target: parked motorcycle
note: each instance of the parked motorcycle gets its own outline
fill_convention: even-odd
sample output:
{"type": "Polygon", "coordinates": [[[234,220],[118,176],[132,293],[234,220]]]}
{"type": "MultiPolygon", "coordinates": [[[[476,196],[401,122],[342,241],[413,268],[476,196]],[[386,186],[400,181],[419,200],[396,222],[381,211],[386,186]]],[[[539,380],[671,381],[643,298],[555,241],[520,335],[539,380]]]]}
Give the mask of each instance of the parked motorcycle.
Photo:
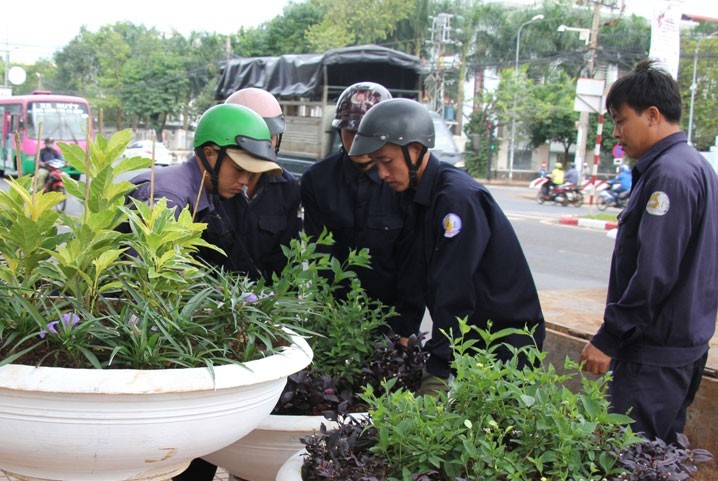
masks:
{"type": "Polygon", "coordinates": [[[607,189],[601,191],[596,201],[599,210],[604,211],[609,207],[623,208],[627,205],[630,195],[630,191],[617,192],[621,184],[615,183],[607,189]]]}
{"type": "Polygon", "coordinates": [[[537,203],[542,204],[547,201],[549,201],[566,206],[570,204],[579,207],[583,204],[583,195],[580,186],[570,183],[564,183],[566,184],[557,185],[552,187],[547,194],[544,191],[543,186],[540,186],[537,196],[537,203]]]}

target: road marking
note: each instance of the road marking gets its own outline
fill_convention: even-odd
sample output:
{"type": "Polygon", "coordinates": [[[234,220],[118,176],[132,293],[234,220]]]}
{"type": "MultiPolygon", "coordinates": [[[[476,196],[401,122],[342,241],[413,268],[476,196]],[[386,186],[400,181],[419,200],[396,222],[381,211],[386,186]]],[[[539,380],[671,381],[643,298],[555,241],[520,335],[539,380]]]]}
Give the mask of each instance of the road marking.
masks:
{"type": "Polygon", "coordinates": [[[529,214],[517,212],[505,212],[506,216],[511,220],[526,220],[549,221],[554,221],[558,222],[558,218],[544,216],[536,214],[529,214]]]}

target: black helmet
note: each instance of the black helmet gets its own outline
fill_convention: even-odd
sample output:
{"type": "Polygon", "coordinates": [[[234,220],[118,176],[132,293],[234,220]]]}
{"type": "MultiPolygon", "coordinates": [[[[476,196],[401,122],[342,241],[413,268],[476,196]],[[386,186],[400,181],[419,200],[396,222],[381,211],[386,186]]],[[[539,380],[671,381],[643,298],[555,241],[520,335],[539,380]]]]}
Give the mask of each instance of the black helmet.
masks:
{"type": "Polygon", "coordinates": [[[337,101],[335,117],[332,123],[333,128],[355,131],[358,129],[360,121],[369,109],[378,103],[392,98],[391,94],[386,88],[379,84],[371,82],[360,82],[352,85],[344,90],[337,101]]]}
{"type": "Polygon", "coordinates": [[[422,145],[428,149],[434,146],[435,133],[433,121],[426,107],[412,99],[398,98],[385,101],[380,103],[368,111],[361,121],[349,153],[350,157],[369,154],[378,150],[388,143],[404,146],[415,142],[422,145]]]}

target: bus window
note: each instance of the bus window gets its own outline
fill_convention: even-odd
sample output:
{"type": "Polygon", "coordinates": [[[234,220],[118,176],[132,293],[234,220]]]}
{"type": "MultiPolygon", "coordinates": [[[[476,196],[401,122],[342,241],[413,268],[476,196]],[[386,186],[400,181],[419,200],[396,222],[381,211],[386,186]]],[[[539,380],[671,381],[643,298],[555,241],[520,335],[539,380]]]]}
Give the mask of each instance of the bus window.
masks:
{"type": "Polygon", "coordinates": [[[39,125],[43,123],[43,137],[68,142],[86,141],[86,134],[88,113],[87,106],[77,103],[47,101],[49,102],[28,102],[28,112],[27,133],[29,138],[36,138],[39,125]]]}

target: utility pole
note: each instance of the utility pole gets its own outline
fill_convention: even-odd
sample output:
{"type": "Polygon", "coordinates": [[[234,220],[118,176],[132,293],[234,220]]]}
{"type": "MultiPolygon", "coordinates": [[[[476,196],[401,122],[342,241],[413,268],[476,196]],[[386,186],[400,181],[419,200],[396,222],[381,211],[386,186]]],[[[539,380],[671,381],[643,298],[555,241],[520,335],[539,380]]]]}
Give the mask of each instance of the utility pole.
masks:
{"type": "MultiPolygon", "coordinates": [[[[598,33],[600,22],[600,9],[603,4],[599,1],[594,2],[592,25],[590,33],[589,44],[589,53],[587,63],[587,69],[588,77],[592,79],[595,75],[595,66],[596,54],[598,46],[598,33]]],[[[589,112],[580,112],[577,142],[574,161],[579,174],[582,175],[585,154],[587,145],[587,140],[589,125],[589,112]]]]}
{"type": "MultiPolygon", "coordinates": [[[[592,0],[593,6],[593,10],[592,25],[590,30],[589,43],[589,50],[587,62],[587,74],[589,78],[594,78],[596,73],[596,57],[598,46],[598,36],[600,24],[600,15],[602,6],[612,9],[618,9],[618,0],[592,0]]],[[[583,176],[583,165],[585,161],[584,157],[586,152],[588,131],[589,127],[589,112],[580,112],[579,123],[577,138],[577,144],[574,161],[579,172],[579,175],[583,176]]]]}
{"type": "Polygon", "coordinates": [[[444,118],[444,97],[445,67],[443,58],[445,45],[454,43],[451,37],[452,26],[451,25],[451,20],[455,15],[447,13],[441,13],[432,18],[431,37],[431,52],[432,56],[431,69],[431,73],[426,80],[430,98],[431,108],[444,118]]]}

